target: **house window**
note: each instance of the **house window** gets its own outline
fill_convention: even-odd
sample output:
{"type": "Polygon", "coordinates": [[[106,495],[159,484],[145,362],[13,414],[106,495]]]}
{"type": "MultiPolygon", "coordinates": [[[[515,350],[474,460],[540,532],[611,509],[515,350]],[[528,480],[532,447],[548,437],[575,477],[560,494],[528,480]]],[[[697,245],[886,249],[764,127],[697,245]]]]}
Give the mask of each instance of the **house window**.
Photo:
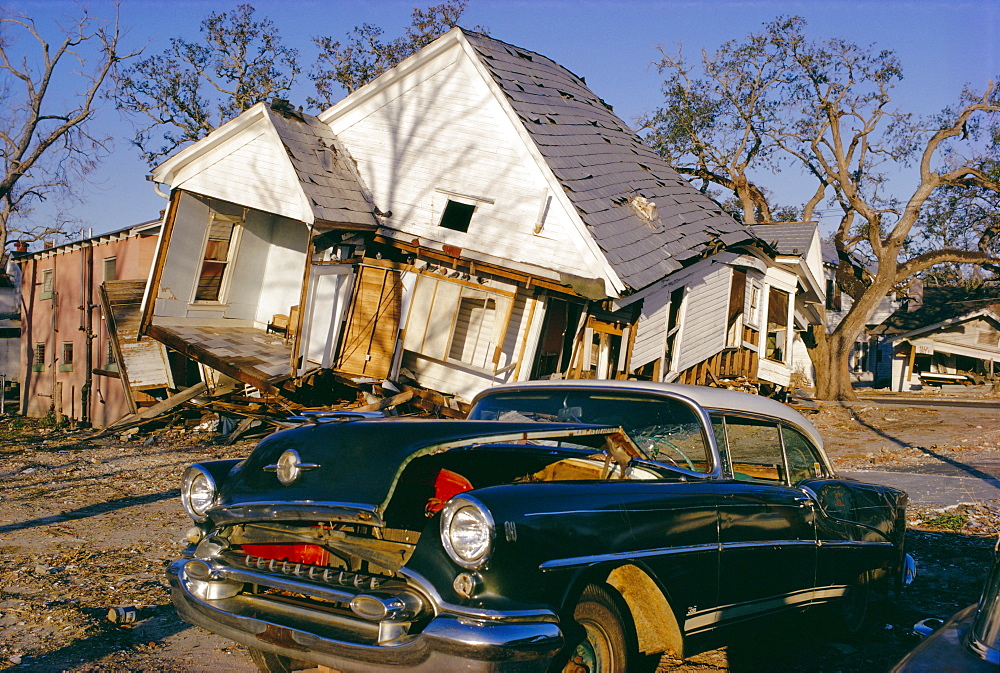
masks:
{"type": "Polygon", "coordinates": [[[449,358],[479,367],[486,368],[492,360],[491,346],[496,319],[497,303],[496,298],[485,296],[463,296],[459,305],[456,322],[449,351],[449,358]]]}
{"type": "Polygon", "coordinates": [[[506,334],[512,300],[512,296],[503,292],[484,290],[470,282],[457,282],[426,275],[420,275],[415,286],[404,338],[404,349],[439,360],[458,362],[482,369],[493,370],[499,365],[499,350],[506,334]]]}
{"type": "Polygon", "coordinates": [[[751,281],[747,298],[745,321],[746,325],[755,329],[759,327],[760,307],[763,289],[760,283],[756,281],[751,281]]]}
{"type": "Polygon", "coordinates": [[[116,257],[111,257],[103,259],[103,281],[112,281],[117,280],[117,264],[116,257]]]}
{"type": "Polygon", "coordinates": [[[827,279],[826,292],[826,309],[833,311],[841,311],[842,309],[841,291],[835,279],[831,278],[827,279]]]}
{"type": "Polygon", "coordinates": [[[45,365],[45,355],[46,347],[45,343],[36,343],[34,350],[33,362],[31,371],[38,372],[44,371],[45,365]]]}
{"type": "Polygon", "coordinates": [[[744,334],[744,315],[746,306],[747,284],[746,272],[741,269],[733,269],[727,320],[727,338],[726,345],[730,348],[738,348],[742,346],[744,334]]]}
{"type": "Polygon", "coordinates": [[[468,231],[472,216],[475,210],[475,206],[451,200],[448,201],[440,222],[440,226],[451,230],[464,232],[468,231]]]}
{"type": "Polygon", "coordinates": [[[238,218],[213,213],[208,230],[203,259],[198,279],[194,301],[216,302],[223,301],[225,275],[230,266],[238,218]]]}
{"type": "Polygon", "coordinates": [[[62,342],[62,355],[58,369],[61,372],[72,372],[74,363],[74,344],[71,342],[62,342]]]}
{"type": "Polygon", "coordinates": [[[41,292],[40,299],[48,299],[53,296],[54,278],[54,270],[50,269],[46,269],[41,272],[41,292]]]}
{"type": "Polygon", "coordinates": [[[118,371],[117,360],[113,344],[110,340],[107,342],[106,361],[105,370],[112,371],[118,371]]]}
{"type": "Polygon", "coordinates": [[[767,334],[765,353],[765,358],[769,360],[783,362],[787,356],[788,334],[788,319],[789,293],[774,288],[770,288],[768,301],[767,334]]]}

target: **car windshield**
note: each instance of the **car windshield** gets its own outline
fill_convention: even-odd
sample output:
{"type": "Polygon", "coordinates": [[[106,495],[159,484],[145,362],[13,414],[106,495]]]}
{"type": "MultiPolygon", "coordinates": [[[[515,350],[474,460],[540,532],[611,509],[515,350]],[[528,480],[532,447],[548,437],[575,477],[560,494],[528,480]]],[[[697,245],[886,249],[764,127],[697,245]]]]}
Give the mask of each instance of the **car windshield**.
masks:
{"type": "Polygon", "coordinates": [[[683,403],[666,397],[641,393],[588,390],[558,391],[529,390],[487,395],[478,401],[468,418],[475,420],[558,422],[597,424],[623,428],[639,448],[653,460],[696,472],[708,472],[711,468],[708,447],[700,421],[692,409],[683,403]]]}

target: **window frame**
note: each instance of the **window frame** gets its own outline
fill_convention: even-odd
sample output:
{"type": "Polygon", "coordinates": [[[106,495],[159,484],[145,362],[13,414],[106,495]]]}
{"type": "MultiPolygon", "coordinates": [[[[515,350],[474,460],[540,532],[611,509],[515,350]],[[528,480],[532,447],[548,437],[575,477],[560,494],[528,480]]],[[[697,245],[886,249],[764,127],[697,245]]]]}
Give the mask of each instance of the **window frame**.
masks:
{"type": "Polygon", "coordinates": [[[75,344],[71,341],[61,342],[60,357],[58,368],[59,372],[70,372],[74,371],[74,358],[75,344]]]}
{"type": "Polygon", "coordinates": [[[41,289],[39,298],[43,300],[51,299],[55,295],[54,286],[54,269],[51,268],[47,269],[42,269],[40,272],[41,279],[40,280],[41,289]]]}
{"type": "MultiPolygon", "coordinates": [[[[407,315],[403,344],[403,349],[429,358],[494,375],[498,372],[504,343],[507,338],[516,299],[516,291],[508,291],[459,279],[446,277],[430,272],[419,272],[412,292],[413,296],[407,315]],[[495,300],[492,337],[485,348],[493,348],[487,355],[484,366],[452,357],[460,316],[462,299],[477,297],[495,300]],[[427,287],[426,283],[435,283],[431,289],[427,287]],[[430,333],[433,325],[436,333],[430,333]]],[[[482,347],[478,345],[470,351],[474,355],[482,347]]]]}
{"type": "Polygon", "coordinates": [[[103,257],[102,264],[102,282],[113,281],[118,280],[117,271],[117,256],[103,257]],[[108,270],[109,264],[112,266],[113,272],[109,275],[108,270]]]}
{"type": "Polygon", "coordinates": [[[230,283],[232,275],[232,269],[239,244],[245,220],[242,216],[229,215],[212,211],[204,233],[199,260],[199,267],[195,276],[190,303],[201,305],[221,305],[227,302],[230,283]],[[224,260],[209,259],[206,257],[211,239],[212,227],[217,221],[224,222],[232,226],[228,242],[227,254],[224,260]],[[217,294],[215,299],[203,299],[198,297],[206,263],[222,264],[223,268],[217,294]]]}
{"type": "Polygon", "coordinates": [[[36,342],[32,351],[32,360],[31,371],[36,372],[43,372],[45,368],[46,346],[46,342],[36,342]]]}
{"type": "Polygon", "coordinates": [[[743,413],[730,410],[709,410],[709,416],[723,471],[731,479],[737,479],[733,466],[729,445],[728,419],[732,418],[763,422],[777,426],[784,478],[777,480],[750,477],[747,481],[764,484],[779,484],[784,487],[795,488],[803,479],[792,483],[792,472],[785,435],[786,431],[794,432],[800,437],[816,459],[814,463],[819,465],[819,473],[809,478],[822,479],[835,477],[822,449],[811,440],[806,433],[793,424],[782,419],[762,415],[743,413]],[[719,420],[723,421],[720,425],[719,420]]]}

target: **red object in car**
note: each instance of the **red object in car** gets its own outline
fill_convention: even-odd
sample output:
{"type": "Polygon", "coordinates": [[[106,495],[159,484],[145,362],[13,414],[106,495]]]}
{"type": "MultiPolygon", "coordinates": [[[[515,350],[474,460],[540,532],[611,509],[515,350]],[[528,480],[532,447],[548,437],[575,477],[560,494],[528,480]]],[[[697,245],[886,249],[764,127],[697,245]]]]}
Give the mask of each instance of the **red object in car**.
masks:
{"type": "Polygon", "coordinates": [[[329,561],[329,554],[327,550],[319,545],[309,544],[242,544],[242,550],[247,554],[261,558],[320,566],[326,566],[329,561]]]}
{"type": "Polygon", "coordinates": [[[472,484],[463,476],[455,472],[442,468],[438,473],[433,484],[434,490],[434,496],[429,499],[425,507],[425,512],[428,517],[432,516],[442,509],[447,501],[456,495],[473,489],[472,484]]]}

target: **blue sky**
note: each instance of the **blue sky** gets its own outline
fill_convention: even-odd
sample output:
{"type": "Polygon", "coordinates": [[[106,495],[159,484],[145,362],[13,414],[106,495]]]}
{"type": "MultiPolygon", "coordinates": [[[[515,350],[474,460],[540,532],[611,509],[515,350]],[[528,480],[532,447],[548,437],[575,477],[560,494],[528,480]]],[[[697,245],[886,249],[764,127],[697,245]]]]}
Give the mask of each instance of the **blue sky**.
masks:
{"type": "MultiPolygon", "coordinates": [[[[900,108],[927,115],[954,101],[966,82],[982,89],[991,76],[1000,76],[1000,2],[979,0],[950,2],[925,0],[867,2],[677,1],[539,0],[470,0],[462,25],[484,25],[493,37],[546,55],[586,79],[590,88],[607,101],[627,123],[658,106],[661,78],[652,63],[657,57],[656,46],[683,43],[686,54],[695,55],[703,48],[713,49],[726,40],[743,37],[779,14],[799,14],[808,20],[810,37],[838,37],[897,51],[906,77],[897,90],[900,108]]],[[[132,127],[109,107],[95,119],[102,132],[113,136],[115,149],[80,192],[85,203],[66,206],[69,212],[97,234],[155,218],[165,203],[144,178],[149,171],[130,142],[132,127]]],[[[287,45],[298,47],[305,69],[315,58],[311,37],[319,35],[341,37],[355,25],[370,23],[384,27],[388,38],[401,33],[417,0],[371,0],[262,0],[250,3],[277,25],[287,45]]],[[[233,8],[238,2],[191,0],[122,0],[121,22],[129,31],[126,41],[134,48],[145,44],[146,53],[162,52],[171,36],[197,40],[199,23],[208,13],[233,8]]],[[[41,27],[76,11],[76,3],[63,0],[0,0],[0,5],[31,15],[41,27]]],[[[785,174],[771,185],[783,202],[799,203],[802,183],[793,174],[785,174]]],[[[112,17],[113,3],[93,0],[87,4],[93,16],[112,17]]],[[[892,183],[900,197],[913,188],[912,176],[904,172],[892,183]]],[[[301,105],[313,90],[303,75],[292,101],[301,105]]],[[[37,208],[34,218],[53,218],[55,203],[37,208]]],[[[441,0],[426,0],[425,7],[441,0]]]]}

